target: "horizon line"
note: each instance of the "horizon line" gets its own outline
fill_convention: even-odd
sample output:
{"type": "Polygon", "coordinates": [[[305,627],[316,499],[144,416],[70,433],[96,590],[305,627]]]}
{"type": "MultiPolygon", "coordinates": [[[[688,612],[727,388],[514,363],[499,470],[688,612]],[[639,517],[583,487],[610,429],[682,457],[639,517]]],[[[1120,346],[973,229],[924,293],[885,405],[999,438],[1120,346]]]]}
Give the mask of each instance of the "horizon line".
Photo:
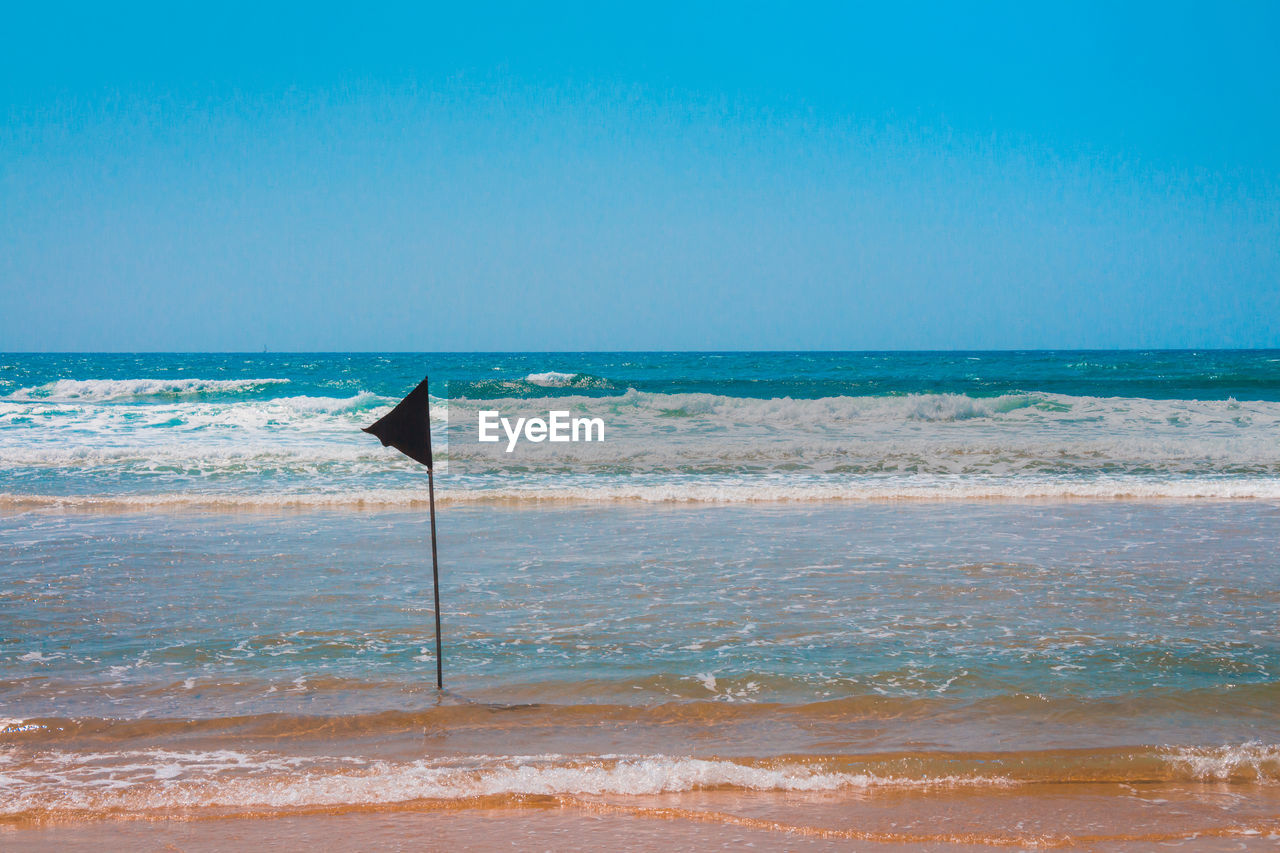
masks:
{"type": "Polygon", "coordinates": [[[1032,348],[828,349],[564,349],[493,350],[484,349],[414,350],[400,349],[378,350],[144,350],[0,350],[2,356],[111,355],[229,355],[246,356],[279,355],[510,355],[533,354],[687,354],[691,355],[770,354],[936,354],[959,353],[1062,353],[1081,352],[1104,353],[1209,353],[1280,352],[1280,345],[1265,347],[1066,347],[1032,348]]]}

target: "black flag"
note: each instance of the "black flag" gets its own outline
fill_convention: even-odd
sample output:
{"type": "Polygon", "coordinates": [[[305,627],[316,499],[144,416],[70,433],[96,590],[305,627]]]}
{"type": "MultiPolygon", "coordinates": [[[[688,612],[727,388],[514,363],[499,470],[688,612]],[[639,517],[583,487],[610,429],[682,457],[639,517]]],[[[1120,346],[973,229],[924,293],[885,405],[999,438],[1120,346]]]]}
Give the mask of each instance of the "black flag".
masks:
{"type": "Polygon", "coordinates": [[[434,495],[434,478],[431,445],[428,381],[425,377],[422,382],[388,413],[376,422],[362,430],[377,437],[384,446],[391,446],[410,458],[426,466],[428,475],[433,586],[435,607],[436,679],[438,690],[443,688],[442,641],[439,572],[436,538],[436,518],[434,495]]]}
{"type": "Polygon", "coordinates": [[[422,382],[388,413],[372,425],[362,430],[377,437],[384,446],[391,446],[410,458],[426,466],[429,470],[433,467],[431,445],[428,392],[428,381],[426,377],[422,382]]]}

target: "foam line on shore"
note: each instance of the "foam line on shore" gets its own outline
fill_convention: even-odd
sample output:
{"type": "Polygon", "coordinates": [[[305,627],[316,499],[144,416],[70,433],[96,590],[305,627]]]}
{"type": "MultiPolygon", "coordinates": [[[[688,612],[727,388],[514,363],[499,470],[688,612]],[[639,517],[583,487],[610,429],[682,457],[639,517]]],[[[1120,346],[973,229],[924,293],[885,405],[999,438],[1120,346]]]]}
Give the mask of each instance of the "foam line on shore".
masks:
{"type": "Polygon", "coordinates": [[[172,809],[353,807],[414,801],[523,796],[600,795],[641,796],[718,789],[784,792],[816,792],[864,789],[1002,788],[1034,783],[1080,781],[1116,783],[1199,782],[1272,785],[1280,779],[1280,746],[1250,743],[1231,746],[1144,748],[1128,752],[1113,750],[1079,756],[1065,764],[1020,754],[967,757],[946,755],[741,759],[656,755],[480,755],[398,761],[340,756],[292,755],[266,751],[153,749],[73,752],[52,749],[26,756],[9,751],[0,756],[0,813],[10,818],[33,812],[104,813],[172,809]]]}
{"type": "MultiPolygon", "coordinates": [[[[567,488],[512,488],[440,489],[436,501],[446,504],[554,504],[559,503],[738,504],[817,502],[970,501],[1025,501],[1280,500],[1280,480],[1260,478],[1247,480],[1147,482],[1129,480],[1092,483],[964,483],[912,486],[899,484],[836,486],[807,485],[789,486],[775,484],[611,486],[567,488]]],[[[341,492],[269,493],[178,493],[115,495],[0,494],[0,508],[21,509],[49,508],[115,511],[159,509],[261,510],[282,509],[382,509],[417,508],[428,504],[426,489],[390,489],[341,492]]]]}

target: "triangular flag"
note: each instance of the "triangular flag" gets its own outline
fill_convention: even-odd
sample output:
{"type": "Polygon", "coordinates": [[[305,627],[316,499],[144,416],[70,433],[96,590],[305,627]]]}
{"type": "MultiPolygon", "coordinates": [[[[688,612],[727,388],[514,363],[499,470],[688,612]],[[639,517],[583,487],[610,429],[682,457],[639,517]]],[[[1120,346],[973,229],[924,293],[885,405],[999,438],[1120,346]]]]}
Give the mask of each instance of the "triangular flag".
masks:
{"type": "Polygon", "coordinates": [[[424,465],[430,470],[433,466],[431,447],[428,379],[424,378],[421,383],[388,413],[372,425],[362,429],[378,438],[384,446],[391,446],[410,458],[424,465]]]}

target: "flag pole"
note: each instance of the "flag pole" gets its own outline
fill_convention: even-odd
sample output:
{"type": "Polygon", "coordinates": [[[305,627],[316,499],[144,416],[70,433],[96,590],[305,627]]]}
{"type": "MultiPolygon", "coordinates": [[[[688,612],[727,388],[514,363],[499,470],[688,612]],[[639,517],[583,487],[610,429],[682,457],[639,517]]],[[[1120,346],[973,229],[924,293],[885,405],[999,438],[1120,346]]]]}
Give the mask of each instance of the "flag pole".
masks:
{"type": "Polygon", "coordinates": [[[432,567],[435,613],[436,675],[437,688],[443,690],[442,641],[436,518],[434,491],[433,456],[431,445],[430,408],[428,386],[428,378],[424,378],[414,389],[389,412],[362,431],[376,436],[383,446],[390,446],[416,462],[427,467],[428,473],[432,567]]]}
{"type": "MultiPolygon", "coordinates": [[[[433,465],[428,465],[428,472],[431,543],[434,600],[437,690],[443,690],[442,644],[441,627],[441,610],[440,599],[435,507],[433,465]]],[[[427,434],[428,438],[428,447],[430,447],[430,415],[428,402],[427,434]]]]}

